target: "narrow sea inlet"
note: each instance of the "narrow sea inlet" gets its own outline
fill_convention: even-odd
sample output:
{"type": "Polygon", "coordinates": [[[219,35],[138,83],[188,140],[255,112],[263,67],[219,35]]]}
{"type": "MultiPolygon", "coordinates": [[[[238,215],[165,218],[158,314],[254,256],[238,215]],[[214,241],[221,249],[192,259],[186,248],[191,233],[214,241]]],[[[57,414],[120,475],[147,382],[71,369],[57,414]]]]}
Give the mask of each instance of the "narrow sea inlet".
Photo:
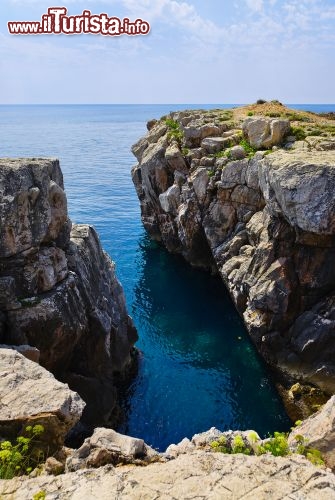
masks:
{"type": "Polygon", "coordinates": [[[180,258],[170,254],[149,239],[142,227],[138,202],[129,172],[135,160],[130,151],[131,145],[146,133],[146,121],[166,114],[173,110],[198,107],[209,108],[216,106],[164,105],[128,105],[84,106],[0,106],[1,157],[59,157],[63,171],[70,215],[74,222],[92,224],[97,228],[105,249],[117,264],[117,274],[125,289],[129,311],[133,316],[140,338],[137,346],[140,351],[138,375],[123,398],[124,420],[119,430],[141,438],[154,447],[164,450],[169,444],[216,426],[222,430],[233,429],[254,429],[262,435],[277,430],[289,430],[290,424],[279,397],[263,364],[252,345],[223,285],[219,279],[193,269],[180,258]]]}

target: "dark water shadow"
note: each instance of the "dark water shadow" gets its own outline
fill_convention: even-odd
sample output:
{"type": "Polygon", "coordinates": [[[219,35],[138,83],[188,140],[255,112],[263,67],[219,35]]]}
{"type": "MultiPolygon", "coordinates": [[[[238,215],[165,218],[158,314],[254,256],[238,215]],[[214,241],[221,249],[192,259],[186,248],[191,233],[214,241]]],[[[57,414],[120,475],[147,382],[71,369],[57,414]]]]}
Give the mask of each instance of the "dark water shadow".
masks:
{"type": "Polygon", "coordinates": [[[221,280],[204,272],[193,269],[181,257],[172,255],[145,236],[140,243],[136,259],[139,278],[135,287],[132,313],[141,338],[138,344],[141,354],[139,360],[139,374],[123,396],[122,401],[125,419],[119,430],[144,439],[149,444],[162,450],[169,444],[214,426],[222,430],[235,429],[255,429],[262,435],[275,430],[288,430],[290,422],[264,364],[253,346],[221,280]]]}

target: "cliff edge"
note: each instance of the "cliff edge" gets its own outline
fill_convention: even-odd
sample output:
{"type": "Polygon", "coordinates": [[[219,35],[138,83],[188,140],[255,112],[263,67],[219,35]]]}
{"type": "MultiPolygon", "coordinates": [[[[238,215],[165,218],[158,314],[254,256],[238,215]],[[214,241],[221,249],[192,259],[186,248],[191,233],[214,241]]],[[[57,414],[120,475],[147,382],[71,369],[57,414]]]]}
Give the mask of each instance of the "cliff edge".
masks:
{"type": "Polygon", "coordinates": [[[335,123],[317,115],[291,110],[276,102],[230,110],[194,111],[177,112],[148,123],[148,134],[131,149],[139,162],[131,172],[141,206],[142,222],[152,238],[162,242],[169,251],[181,254],[191,264],[220,274],[253,340],[266,361],[293,380],[301,380],[319,387],[328,394],[335,393],[335,273],[333,264],[335,256],[335,123]]]}
{"type": "Polygon", "coordinates": [[[131,318],[127,315],[123,290],[116,277],[114,264],[102,249],[97,234],[92,226],[72,224],[68,216],[62,173],[57,159],[0,159],[0,344],[11,345],[20,350],[18,346],[27,345],[37,348],[41,365],[51,372],[60,380],[68,382],[71,388],[79,393],[87,404],[82,419],[90,425],[112,423],[117,405],[117,397],[114,380],[116,374],[125,374],[132,362],[132,349],[137,337],[131,318]]]}

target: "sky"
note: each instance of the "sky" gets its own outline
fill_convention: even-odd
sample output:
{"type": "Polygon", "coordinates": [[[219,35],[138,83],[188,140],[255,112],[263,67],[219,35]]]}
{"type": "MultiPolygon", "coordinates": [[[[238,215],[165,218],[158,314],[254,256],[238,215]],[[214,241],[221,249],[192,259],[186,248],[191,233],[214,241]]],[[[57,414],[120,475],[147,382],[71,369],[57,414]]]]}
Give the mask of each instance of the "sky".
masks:
{"type": "Polygon", "coordinates": [[[261,99],[277,99],[285,103],[335,103],[335,0],[303,0],[102,0],[0,0],[0,102],[4,104],[81,103],[247,103],[261,99]],[[8,34],[7,21],[39,21],[51,6],[66,6],[70,15],[80,15],[85,8],[95,14],[106,13],[111,17],[127,17],[132,21],[139,18],[150,22],[151,32],[144,36],[104,37],[100,35],[67,35],[16,36],[8,34]]]}

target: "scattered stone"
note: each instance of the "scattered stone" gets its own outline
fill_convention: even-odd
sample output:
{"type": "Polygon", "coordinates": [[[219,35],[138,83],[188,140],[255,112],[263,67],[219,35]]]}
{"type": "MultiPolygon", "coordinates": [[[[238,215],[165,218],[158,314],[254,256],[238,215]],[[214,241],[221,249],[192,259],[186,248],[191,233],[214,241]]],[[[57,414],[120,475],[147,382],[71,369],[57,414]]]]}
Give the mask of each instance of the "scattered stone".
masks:
{"type": "Polygon", "coordinates": [[[230,149],[230,159],[233,160],[240,160],[244,159],[247,155],[244,148],[241,146],[235,146],[230,149]]]}
{"type": "Polygon", "coordinates": [[[133,438],[128,436],[122,435],[111,429],[100,428],[96,428],[92,436],[84,441],[84,444],[69,457],[66,461],[66,470],[69,472],[87,468],[97,468],[109,464],[117,465],[118,464],[132,463],[135,459],[151,460],[159,454],[146,445],[142,439],[133,438]]]}

